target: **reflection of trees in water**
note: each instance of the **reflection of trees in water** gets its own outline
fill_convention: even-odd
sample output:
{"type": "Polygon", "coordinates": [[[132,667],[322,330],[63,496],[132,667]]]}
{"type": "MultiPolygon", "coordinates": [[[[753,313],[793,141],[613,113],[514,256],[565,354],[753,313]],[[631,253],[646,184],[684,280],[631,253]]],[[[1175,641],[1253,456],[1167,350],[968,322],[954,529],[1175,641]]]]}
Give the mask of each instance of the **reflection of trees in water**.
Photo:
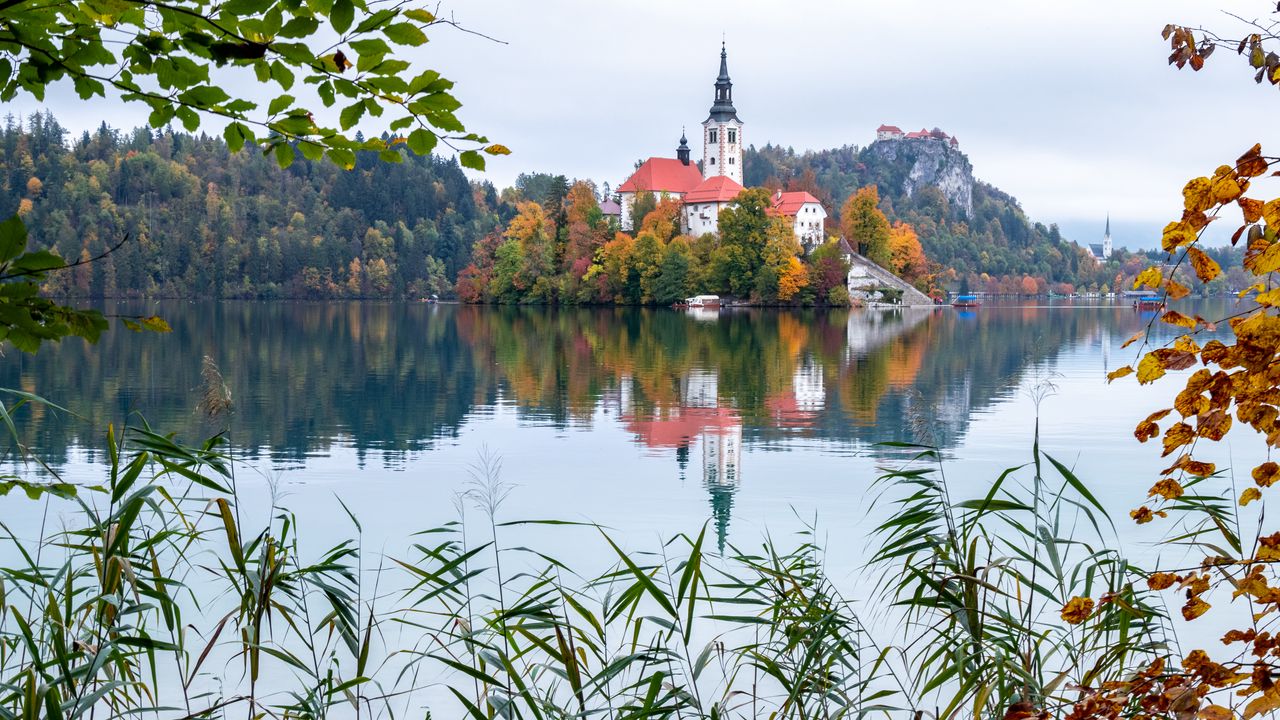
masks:
{"type": "Polygon", "coordinates": [[[34,413],[23,426],[27,442],[57,463],[68,445],[97,446],[105,425],[140,410],[154,426],[193,435],[209,431],[193,413],[202,356],[213,356],[230,386],[236,406],[230,429],[235,444],[288,461],[327,451],[335,442],[396,456],[456,435],[471,414],[509,403],[523,419],[558,426],[589,425],[603,411],[633,425],[639,443],[663,435],[695,439],[705,429],[706,413],[730,413],[747,445],[797,436],[858,443],[913,439],[909,416],[933,418],[934,440],[946,447],[959,441],[971,412],[1004,397],[1028,365],[1040,363],[1099,328],[1115,310],[1046,311],[991,307],[963,319],[947,310],[814,312],[754,310],[724,312],[712,321],[666,310],[506,308],[373,304],[224,303],[159,305],[175,332],[160,337],[112,330],[96,347],[75,340],[45,348],[34,358],[12,353],[0,365],[0,386],[37,390],[81,413],[83,420],[34,413]]]}

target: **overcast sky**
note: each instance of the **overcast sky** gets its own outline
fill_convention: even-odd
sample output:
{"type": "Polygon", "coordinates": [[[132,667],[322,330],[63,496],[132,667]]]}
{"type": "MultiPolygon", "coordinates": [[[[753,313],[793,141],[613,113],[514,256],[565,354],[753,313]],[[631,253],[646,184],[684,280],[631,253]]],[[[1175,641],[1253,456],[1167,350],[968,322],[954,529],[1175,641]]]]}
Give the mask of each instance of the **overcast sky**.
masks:
{"type": "MultiPolygon", "coordinates": [[[[522,171],[539,170],[619,184],[639,157],[673,156],[682,126],[696,127],[705,118],[712,99],[721,36],[727,39],[735,102],[748,144],[785,144],[800,150],[869,143],[881,122],[912,129],[939,127],[957,136],[979,177],[1018,197],[1033,220],[1059,223],[1071,239],[1094,242],[1109,211],[1117,245],[1153,246],[1160,226],[1180,213],[1180,187],[1187,179],[1235,158],[1253,142],[1276,146],[1280,91],[1255,85],[1243,59],[1222,52],[1198,75],[1166,66],[1167,44],[1159,35],[1166,21],[1237,29],[1224,10],[1255,18],[1275,5],[1265,0],[1078,0],[1071,2],[900,0],[821,2],[814,0],[715,2],[688,1],[466,0],[441,6],[464,25],[504,41],[502,45],[448,28],[437,28],[430,44],[409,58],[455,79],[467,127],[513,148],[513,156],[491,160],[487,177],[502,187],[522,171]]],[[[103,113],[87,113],[64,91],[48,104],[75,131],[103,119],[123,128],[145,122],[145,110],[103,103],[103,113]]]]}

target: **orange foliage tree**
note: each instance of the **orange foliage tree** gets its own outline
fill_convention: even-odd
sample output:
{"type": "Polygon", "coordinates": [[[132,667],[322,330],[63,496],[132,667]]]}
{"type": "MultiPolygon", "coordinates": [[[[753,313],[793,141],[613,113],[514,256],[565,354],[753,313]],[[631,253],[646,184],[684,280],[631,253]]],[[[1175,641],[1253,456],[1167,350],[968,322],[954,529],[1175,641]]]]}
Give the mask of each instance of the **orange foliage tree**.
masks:
{"type": "Polygon", "coordinates": [[[913,283],[926,278],[929,274],[929,263],[915,229],[909,224],[900,221],[893,224],[889,234],[889,247],[891,258],[891,269],[901,277],[913,283]]]}

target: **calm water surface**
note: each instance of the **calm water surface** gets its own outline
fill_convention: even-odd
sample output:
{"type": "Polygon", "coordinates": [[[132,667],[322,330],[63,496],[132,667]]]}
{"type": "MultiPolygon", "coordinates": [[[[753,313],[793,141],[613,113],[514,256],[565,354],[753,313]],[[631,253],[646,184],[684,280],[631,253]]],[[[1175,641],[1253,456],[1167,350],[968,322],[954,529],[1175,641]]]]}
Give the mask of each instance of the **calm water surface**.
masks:
{"type": "MultiPolygon", "coordinates": [[[[970,312],[924,309],[834,312],[741,311],[701,314],[668,310],[504,308],[377,304],[170,303],[111,305],[108,312],[160,314],[174,326],[171,335],[137,334],[114,328],[95,346],[72,340],[31,357],[11,352],[0,360],[0,386],[34,390],[78,413],[78,417],[36,411],[22,424],[28,446],[69,480],[97,483],[105,426],[145,418],[153,426],[194,440],[226,429],[237,454],[249,462],[239,485],[265,509],[271,496],[282,497],[321,543],[352,532],[335,495],[365,520],[366,541],[400,547],[411,532],[453,518],[455,500],[480,452],[501,456],[504,479],[517,485],[503,512],[510,517],[580,519],[606,524],[636,546],[710,522],[721,542],[755,543],[764,531],[791,530],[816,517],[831,547],[834,566],[853,571],[873,520],[876,468],[902,460],[886,440],[939,444],[950,459],[947,475],[963,495],[978,495],[1002,469],[1029,461],[1036,410],[1033,387],[1053,384],[1039,408],[1045,449],[1075,469],[1117,516],[1140,503],[1160,466],[1158,445],[1138,445],[1131,434],[1135,422],[1173,397],[1174,384],[1105,383],[1106,372],[1135,358],[1119,346],[1151,318],[1123,305],[989,306],[970,312]],[[201,363],[207,355],[221,368],[236,405],[231,418],[212,424],[196,414],[201,363]]],[[[1254,464],[1262,451],[1255,441],[1236,440],[1217,451],[1223,461],[1254,464]]],[[[1228,312],[1227,300],[1188,307],[1210,317],[1228,312]]],[[[1125,543],[1143,544],[1130,524],[1122,522],[1125,543]]],[[[35,516],[15,522],[34,532],[35,516]]],[[[0,505],[13,518],[13,500],[0,505]]]]}

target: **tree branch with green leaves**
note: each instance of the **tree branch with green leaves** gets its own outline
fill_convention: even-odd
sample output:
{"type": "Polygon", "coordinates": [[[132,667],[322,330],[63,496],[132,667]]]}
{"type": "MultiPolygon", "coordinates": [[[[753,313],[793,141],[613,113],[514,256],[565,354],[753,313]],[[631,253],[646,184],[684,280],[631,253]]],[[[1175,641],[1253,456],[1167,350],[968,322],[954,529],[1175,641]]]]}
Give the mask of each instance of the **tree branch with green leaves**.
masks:
{"type": "Polygon", "coordinates": [[[84,101],[112,94],[125,101],[148,105],[153,128],[179,121],[189,132],[216,118],[227,121],[222,134],[234,152],[248,144],[259,146],[287,167],[298,153],[311,161],[324,157],[349,170],[358,151],[374,151],[390,163],[402,159],[393,146],[404,143],[414,153],[427,154],[442,145],[456,152],[463,167],[484,170],[486,155],[506,155],[510,150],[466,129],[455,113],[462,105],[451,92],[455,84],[430,68],[415,72],[410,62],[399,57],[405,50],[426,45],[430,29],[458,23],[405,0],[169,0],[94,0],[84,3],[0,2],[0,100],[9,101],[22,92],[42,101],[50,85],[69,80],[84,101]],[[230,89],[229,76],[236,71],[251,75],[273,97],[263,103],[230,89]],[[391,137],[364,139],[352,131],[363,118],[394,114],[388,125],[391,137]],[[337,110],[337,127],[326,126],[315,114],[322,108],[337,110]]]}

